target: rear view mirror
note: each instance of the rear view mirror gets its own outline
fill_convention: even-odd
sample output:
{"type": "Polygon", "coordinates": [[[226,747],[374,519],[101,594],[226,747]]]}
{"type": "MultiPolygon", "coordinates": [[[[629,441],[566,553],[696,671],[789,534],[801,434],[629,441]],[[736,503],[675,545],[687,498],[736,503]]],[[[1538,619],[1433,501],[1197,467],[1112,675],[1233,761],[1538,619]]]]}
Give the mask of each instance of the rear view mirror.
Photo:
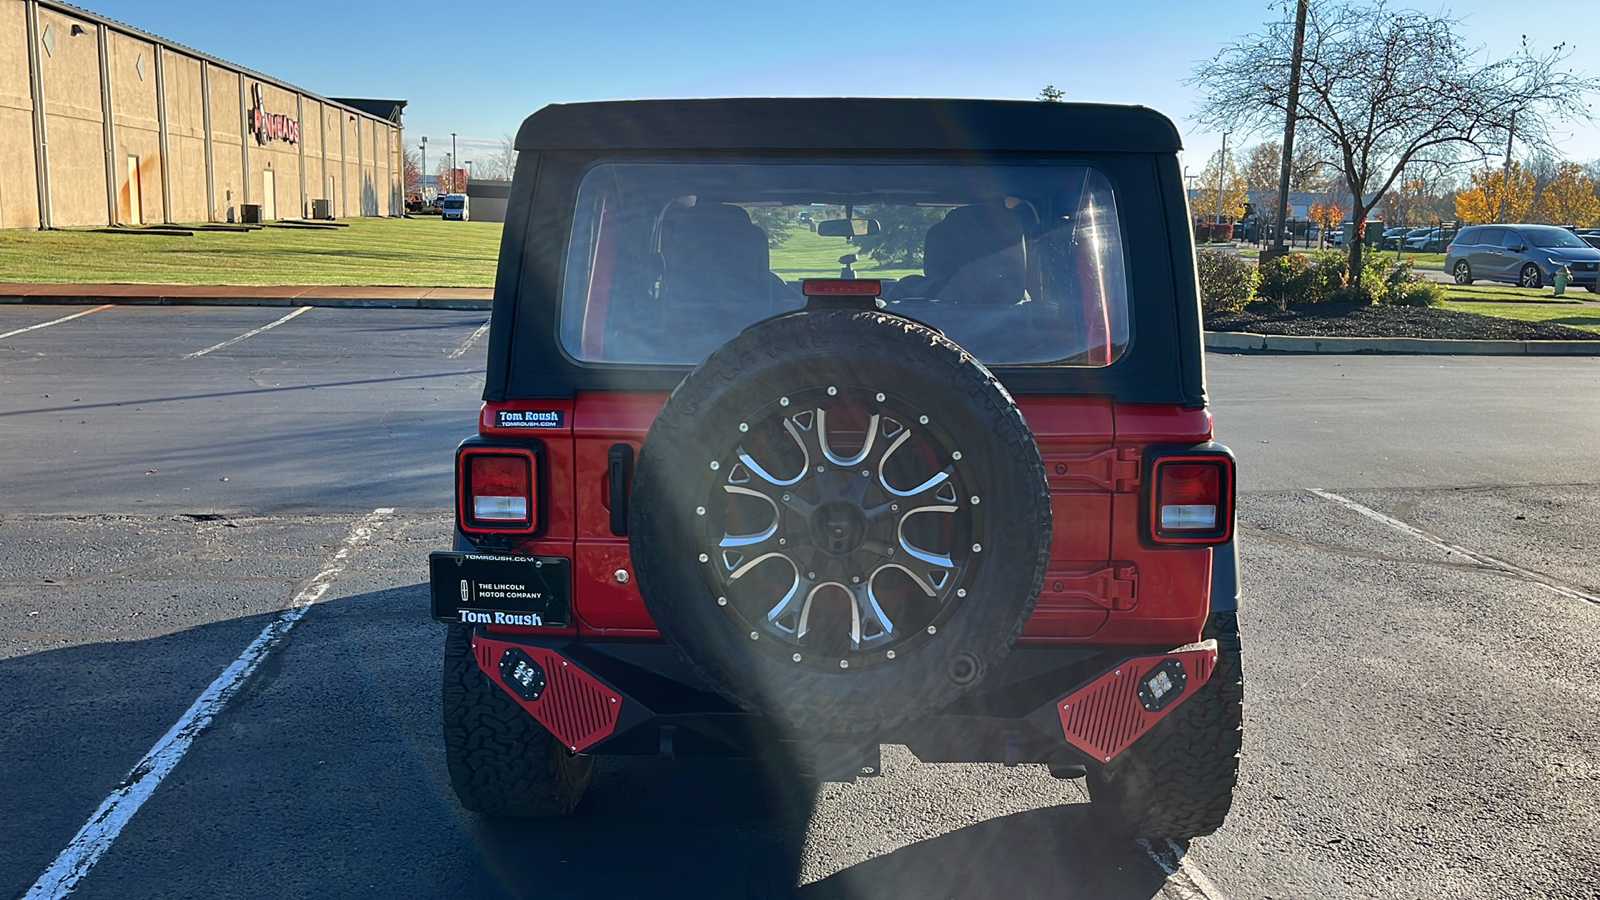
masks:
{"type": "Polygon", "coordinates": [[[821,236],[852,237],[870,236],[879,234],[881,230],[879,222],[873,219],[834,219],[817,222],[817,234],[821,236]]]}

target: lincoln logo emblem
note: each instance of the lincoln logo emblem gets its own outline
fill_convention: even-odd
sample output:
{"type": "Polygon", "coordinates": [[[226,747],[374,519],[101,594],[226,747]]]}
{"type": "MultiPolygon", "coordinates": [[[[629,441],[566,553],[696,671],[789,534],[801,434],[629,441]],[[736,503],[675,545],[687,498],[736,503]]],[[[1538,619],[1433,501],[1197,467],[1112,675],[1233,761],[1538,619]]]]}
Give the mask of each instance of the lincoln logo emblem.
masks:
{"type": "Polygon", "coordinates": [[[469,582],[464,579],[460,581],[460,595],[462,603],[471,603],[471,594],[469,582]]]}
{"type": "Polygon", "coordinates": [[[300,122],[286,115],[270,114],[265,112],[262,87],[259,82],[252,85],[252,96],[255,103],[250,115],[250,129],[255,135],[259,143],[264,145],[271,140],[282,140],[292,144],[298,144],[300,139],[300,122]]]}

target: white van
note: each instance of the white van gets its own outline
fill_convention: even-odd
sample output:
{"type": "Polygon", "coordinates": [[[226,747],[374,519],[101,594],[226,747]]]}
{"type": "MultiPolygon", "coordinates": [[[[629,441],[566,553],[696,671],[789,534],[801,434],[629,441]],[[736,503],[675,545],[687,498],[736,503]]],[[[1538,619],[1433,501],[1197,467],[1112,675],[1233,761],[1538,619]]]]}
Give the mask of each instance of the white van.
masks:
{"type": "Polygon", "coordinates": [[[451,220],[470,221],[469,198],[465,193],[446,194],[440,201],[441,209],[441,215],[444,220],[451,220]]]}

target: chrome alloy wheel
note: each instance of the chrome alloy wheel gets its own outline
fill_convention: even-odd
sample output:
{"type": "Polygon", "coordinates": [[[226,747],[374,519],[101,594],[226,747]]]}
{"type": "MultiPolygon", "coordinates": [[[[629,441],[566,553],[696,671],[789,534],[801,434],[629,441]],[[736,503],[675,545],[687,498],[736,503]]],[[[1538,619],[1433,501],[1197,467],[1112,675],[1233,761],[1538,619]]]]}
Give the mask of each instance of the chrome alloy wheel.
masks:
{"type": "Polygon", "coordinates": [[[794,664],[835,670],[889,663],[931,638],[965,600],[976,561],[981,558],[981,495],[957,443],[933,418],[888,394],[868,388],[820,386],[777,397],[748,416],[705,463],[694,514],[699,562],[715,601],[747,637],[794,664]]]}

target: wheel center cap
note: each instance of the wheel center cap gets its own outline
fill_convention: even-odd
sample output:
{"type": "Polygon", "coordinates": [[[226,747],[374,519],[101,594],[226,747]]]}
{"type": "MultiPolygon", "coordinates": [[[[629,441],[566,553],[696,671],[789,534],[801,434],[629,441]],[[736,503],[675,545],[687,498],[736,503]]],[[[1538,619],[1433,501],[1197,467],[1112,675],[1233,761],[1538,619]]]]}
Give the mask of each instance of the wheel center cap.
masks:
{"type": "Polygon", "coordinates": [[[833,500],[821,504],[812,515],[809,524],[811,538],[815,546],[831,556],[843,556],[854,552],[864,542],[866,531],[866,517],[857,505],[846,500],[833,500]]]}

